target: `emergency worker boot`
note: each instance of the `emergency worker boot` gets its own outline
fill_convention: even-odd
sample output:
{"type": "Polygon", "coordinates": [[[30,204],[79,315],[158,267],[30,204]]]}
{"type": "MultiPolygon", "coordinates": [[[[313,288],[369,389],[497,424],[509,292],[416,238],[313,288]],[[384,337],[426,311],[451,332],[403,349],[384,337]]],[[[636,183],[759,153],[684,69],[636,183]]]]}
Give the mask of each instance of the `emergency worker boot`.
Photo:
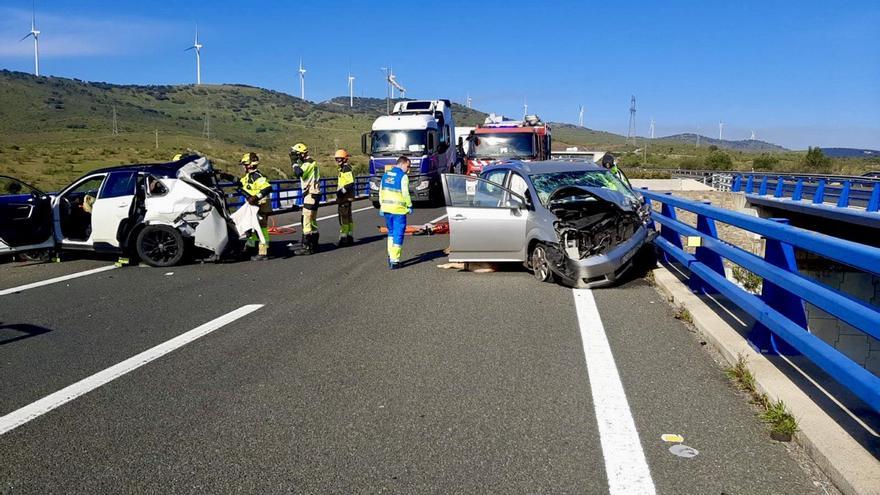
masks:
{"type": "Polygon", "coordinates": [[[303,235],[301,242],[302,247],[294,252],[295,255],[301,256],[305,256],[309,255],[314,254],[313,241],[315,234],[313,233],[303,235]]]}

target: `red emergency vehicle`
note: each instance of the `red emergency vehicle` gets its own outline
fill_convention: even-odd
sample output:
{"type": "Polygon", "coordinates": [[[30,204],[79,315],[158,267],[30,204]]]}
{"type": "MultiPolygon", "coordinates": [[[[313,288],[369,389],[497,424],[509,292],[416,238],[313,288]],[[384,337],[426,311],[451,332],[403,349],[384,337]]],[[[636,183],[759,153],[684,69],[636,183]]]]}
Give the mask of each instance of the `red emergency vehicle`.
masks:
{"type": "Polygon", "coordinates": [[[526,116],[522,121],[507,120],[492,114],[468,136],[465,147],[466,151],[466,174],[479,175],[483,168],[494,163],[509,159],[526,160],[546,160],[550,158],[551,142],[551,128],[535,115],[526,116]]]}

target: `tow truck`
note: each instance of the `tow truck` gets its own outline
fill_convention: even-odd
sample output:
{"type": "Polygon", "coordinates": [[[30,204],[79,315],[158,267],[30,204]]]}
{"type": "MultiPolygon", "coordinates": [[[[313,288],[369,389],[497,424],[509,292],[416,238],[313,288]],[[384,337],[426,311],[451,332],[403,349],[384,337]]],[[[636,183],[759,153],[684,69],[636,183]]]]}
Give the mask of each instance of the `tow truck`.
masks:
{"type": "Polygon", "coordinates": [[[551,131],[550,126],[540,120],[537,115],[526,115],[522,121],[511,120],[495,114],[490,114],[482,125],[477,126],[468,136],[466,140],[466,174],[473,175],[479,175],[485,167],[506,160],[513,159],[527,161],[535,161],[546,160],[550,158],[551,143],[551,131]]]}

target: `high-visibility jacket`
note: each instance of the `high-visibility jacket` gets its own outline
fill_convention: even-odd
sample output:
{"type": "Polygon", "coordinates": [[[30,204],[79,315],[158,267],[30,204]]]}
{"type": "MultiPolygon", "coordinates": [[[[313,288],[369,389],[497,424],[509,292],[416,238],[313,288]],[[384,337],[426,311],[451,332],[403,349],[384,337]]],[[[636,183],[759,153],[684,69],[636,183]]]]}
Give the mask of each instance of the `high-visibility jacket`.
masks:
{"type": "Polygon", "coordinates": [[[409,184],[408,177],[401,168],[393,167],[384,174],[380,183],[379,198],[380,208],[383,213],[396,214],[407,214],[412,207],[412,203],[409,192],[409,184]]]}
{"type": "Polygon", "coordinates": [[[271,185],[267,179],[258,171],[255,170],[247,173],[240,178],[240,190],[245,194],[249,196],[254,196],[260,199],[261,204],[262,203],[266,202],[271,192],[271,185]]]}
{"type": "Polygon", "coordinates": [[[340,167],[337,182],[337,200],[346,200],[350,201],[354,199],[355,193],[355,187],[354,185],[355,181],[351,165],[345,164],[340,167]],[[344,189],[344,193],[338,192],[344,189]]]}
{"type": "Polygon", "coordinates": [[[320,171],[316,162],[310,158],[309,158],[304,161],[293,163],[294,174],[301,180],[301,189],[304,194],[316,194],[320,191],[319,187],[320,177],[320,171]]]}

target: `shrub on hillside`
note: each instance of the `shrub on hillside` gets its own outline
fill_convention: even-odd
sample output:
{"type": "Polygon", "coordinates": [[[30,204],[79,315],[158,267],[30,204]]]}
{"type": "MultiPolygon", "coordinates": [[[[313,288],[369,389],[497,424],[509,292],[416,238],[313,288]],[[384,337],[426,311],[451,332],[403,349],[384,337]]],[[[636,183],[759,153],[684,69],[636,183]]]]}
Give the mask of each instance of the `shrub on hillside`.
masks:
{"type": "Polygon", "coordinates": [[[763,154],[752,159],[753,169],[757,171],[760,170],[773,170],[780,164],[780,160],[776,157],[767,154],[763,154]]]}
{"type": "Polygon", "coordinates": [[[728,170],[732,168],[733,162],[729,154],[719,150],[714,150],[705,158],[705,165],[707,169],[722,170],[728,170]]]}
{"type": "Polygon", "coordinates": [[[678,162],[678,167],[684,169],[701,169],[705,168],[702,158],[698,157],[685,157],[678,162]]]}
{"type": "Polygon", "coordinates": [[[832,163],[831,159],[825,155],[820,147],[809,147],[806,154],[801,161],[801,165],[804,170],[813,173],[821,173],[830,171],[832,163]]]}

